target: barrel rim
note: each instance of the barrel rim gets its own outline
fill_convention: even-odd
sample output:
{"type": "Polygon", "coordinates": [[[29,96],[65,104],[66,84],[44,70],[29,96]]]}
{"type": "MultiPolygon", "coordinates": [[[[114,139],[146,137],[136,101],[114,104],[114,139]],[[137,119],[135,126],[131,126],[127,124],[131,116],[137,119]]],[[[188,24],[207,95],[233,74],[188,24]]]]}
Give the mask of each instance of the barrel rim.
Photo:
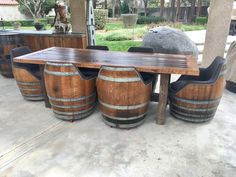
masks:
{"type": "MultiPolygon", "coordinates": [[[[72,73],[75,75],[67,75],[70,76],[78,76],[83,80],[91,80],[96,79],[96,78],[95,74],[93,77],[93,75],[89,76],[85,76],[79,69],[79,68],[74,65],[76,64],[71,63],[67,62],[69,63],[61,62],[46,62],[44,69],[44,74],[48,72],[48,71],[50,72],[52,71],[47,70],[46,66],[47,68],[47,66],[62,67],[71,67],[76,70],[74,71],[76,72],[69,72],[67,73],[72,73]]],[[[57,72],[59,73],[63,73],[63,72],[57,72]]],[[[64,72],[64,74],[65,73],[67,72],[64,72]]]]}
{"type": "Polygon", "coordinates": [[[141,75],[137,70],[135,67],[119,66],[118,66],[102,65],[99,70],[98,75],[98,79],[101,74],[102,70],[108,70],[106,69],[107,67],[110,72],[112,67],[113,68],[117,70],[117,71],[124,69],[124,70],[126,69],[130,71],[134,71],[140,79],[141,83],[145,85],[145,86],[149,86],[148,85],[153,83],[151,81],[147,82],[144,81],[142,76],[141,75]]]}

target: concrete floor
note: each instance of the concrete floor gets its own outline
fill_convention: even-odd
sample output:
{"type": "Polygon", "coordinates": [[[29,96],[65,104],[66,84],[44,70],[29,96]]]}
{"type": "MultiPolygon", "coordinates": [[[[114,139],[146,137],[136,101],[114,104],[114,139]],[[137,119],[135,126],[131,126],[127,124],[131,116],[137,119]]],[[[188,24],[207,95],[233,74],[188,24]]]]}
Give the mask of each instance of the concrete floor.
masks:
{"type": "Polygon", "coordinates": [[[157,103],[150,104],[149,111],[147,119],[143,125],[137,128],[128,130],[123,130],[111,128],[103,123],[101,119],[101,114],[97,111],[89,117],[83,120],[74,122],[75,123],[60,121],[54,117],[51,110],[45,108],[43,102],[31,102],[23,100],[13,79],[6,79],[0,76],[0,176],[3,177],[117,177],[232,177],[236,176],[236,95],[225,90],[223,97],[215,117],[211,122],[200,124],[187,123],[173,118],[168,113],[168,118],[165,125],[156,125],[154,121],[157,103]]]}

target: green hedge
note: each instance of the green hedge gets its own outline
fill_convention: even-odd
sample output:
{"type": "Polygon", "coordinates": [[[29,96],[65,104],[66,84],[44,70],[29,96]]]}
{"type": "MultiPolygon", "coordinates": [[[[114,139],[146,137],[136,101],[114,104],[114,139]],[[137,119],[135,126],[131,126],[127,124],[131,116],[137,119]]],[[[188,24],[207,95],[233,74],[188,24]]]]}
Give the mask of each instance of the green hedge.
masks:
{"type": "Polygon", "coordinates": [[[137,24],[146,24],[157,23],[166,21],[163,17],[159,17],[149,16],[139,16],[137,22],[137,24]]]}
{"type": "Polygon", "coordinates": [[[203,25],[207,23],[208,20],[207,17],[196,17],[195,22],[195,23],[199,24],[203,24],[203,25]]]}
{"type": "Polygon", "coordinates": [[[98,30],[104,29],[106,24],[106,21],[108,17],[108,10],[100,9],[94,9],[95,23],[95,28],[98,30]]]}
{"type": "MultiPolygon", "coordinates": [[[[34,24],[34,20],[15,20],[13,21],[4,21],[4,25],[7,26],[12,26],[12,23],[14,22],[18,22],[22,25],[20,26],[33,26],[34,24]]],[[[39,19],[38,21],[41,23],[46,24],[48,24],[48,19],[39,19]]]]}

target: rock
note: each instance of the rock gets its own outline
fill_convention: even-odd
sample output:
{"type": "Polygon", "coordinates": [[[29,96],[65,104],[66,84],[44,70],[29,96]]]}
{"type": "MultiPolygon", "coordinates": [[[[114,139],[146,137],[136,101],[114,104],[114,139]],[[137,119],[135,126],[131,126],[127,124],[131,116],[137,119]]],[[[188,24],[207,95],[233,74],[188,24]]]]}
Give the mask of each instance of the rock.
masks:
{"type": "Polygon", "coordinates": [[[226,87],[228,90],[233,92],[236,93],[236,41],[232,42],[228,50],[226,58],[227,62],[225,78],[226,78],[226,87]]]}
{"type": "Polygon", "coordinates": [[[198,58],[198,49],[195,43],[183,32],[179,30],[173,28],[167,27],[158,27],[151,30],[144,36],[143,43],[143,47],[150,47],[154,49],[154,52],[160,53],[175,54],[191,54],[198,58]]]}

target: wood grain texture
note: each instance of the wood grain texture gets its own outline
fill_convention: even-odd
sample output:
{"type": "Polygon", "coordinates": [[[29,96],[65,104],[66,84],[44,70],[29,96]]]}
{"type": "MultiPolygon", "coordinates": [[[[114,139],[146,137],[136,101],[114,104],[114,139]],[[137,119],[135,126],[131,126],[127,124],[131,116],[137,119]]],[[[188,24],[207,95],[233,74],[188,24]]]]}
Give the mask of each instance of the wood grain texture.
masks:
{"type": "Polygon", "coordinates": [[[161,125],[165,124],[166,118],[165,113],[166,115],[166,110],[168,98],[168,91],[170,80],[170,75],[168,74],[160,74],[160,88],[159,101],[157,111],[156,123],[161,125]]]}
{"type": "Polygon", "coordinates": [[[55,46],[60,47],[82,48],[86,48],[87,44],[87,40],[85,35],[52,35],[54,34],[46,35],[39,35],[35,34],[29,35],[23,35],[22,33],[21,37],[24,42],[24,45],[29,47],[32,51],[36,51],[44,49],[55,46]]]}
{"type": "Polygon", "coordinates": [[[96,97],[95,82],[95,77],[87,78],[81,73],[71,64],[70,65],[62,63],[58,65],[54,63],[47,63],[44,70],[44,75],[46,90],[53,110],[56,117],[65,120],[75,120],[83,118],[89,116],[92,112],[94,108],[95,104],[96,97]]]}
{"type": "Polygon", "coordinates": [[[22,44],[21,43],[18,33],[7,33],[7,32],[1,35],[0,36],[0,51],[1,49],[0,56],[0,73],[4,76],[9,78],[13,78],[13,74],[11,65],[10,54],[11,50],[16,47],[22,44]]]}
{"type": "Polygon", "coordinates": [[[24,99],[34,101],[39,100],[43,100],[43,95],[40,83],[40,80],[39,80],[35,77],[27,70],[23,68],[13,67],[13,71],[14,77],[16,81],[22,95],[24,99]]]}
{"type": "Polygon", "coordinates": [[[217,80],[213,83],[209,84],[197,84],[191,83],[187,85],[182,89],[175,94],[174,95],[170,95],[170,111],[173,116],[179,119],[191,122],[203,122],[211,120],[214,116],[221,99],[223,92],[225,84],[225,79],[223,75],[225,71],[225,67],[222,67],[221,73],[217,80]]]}
{"type": "Polygon", "coordinates": [[[144,121],[144,117],[147,111],[148,105],[150,99],[152,88],[151,82],[144,84],[138,72],[133,68],[106,67],[102,67],[99,73],[97,80],[97,90],[99,102],[99,107],[104,117],[104,122],[111,126],[121,128],[129,128],[134,127],[140,125],[144,121]],[[128,71],[124,70],[122,69],[128,69],[128,71]]]}
{"type": "Polygon", "coordinates": [[[44,50],[20,57],[14,58],[15,62],[28,63],[40,64],[44,64],[48,61],[49,62],[67,62],[75,64],[75,66],[79,67],[88,68],[95,68],[99,69],[103,65],[115,66],[134,67],[140,72],[142,72],[172,74],[199,75],[199,69],[196,60],[193,56],[161,54],[156,53],[152,54],[141,53],[121,52],[102,51],[96,50],[81,49],[67,48],[53,47],[44,50]]]}

